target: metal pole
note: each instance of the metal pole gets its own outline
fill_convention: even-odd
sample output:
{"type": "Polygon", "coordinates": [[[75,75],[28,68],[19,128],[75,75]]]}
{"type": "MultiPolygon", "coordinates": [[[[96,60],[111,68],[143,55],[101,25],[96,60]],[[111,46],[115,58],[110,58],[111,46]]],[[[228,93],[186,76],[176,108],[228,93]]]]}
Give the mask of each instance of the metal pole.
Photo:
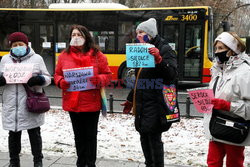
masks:
{"type": "Polygon", "coordinates": [[[109,95],[109,105],[110,113],[113,113],[113,100],[114,102],[113,94],[111,92],[109,95]]]}
{"type": "Polygon", "coordinates": [[[187,97],[186,100],[186,115],[188,119],[190,116],[190,97],[187,97]]]}

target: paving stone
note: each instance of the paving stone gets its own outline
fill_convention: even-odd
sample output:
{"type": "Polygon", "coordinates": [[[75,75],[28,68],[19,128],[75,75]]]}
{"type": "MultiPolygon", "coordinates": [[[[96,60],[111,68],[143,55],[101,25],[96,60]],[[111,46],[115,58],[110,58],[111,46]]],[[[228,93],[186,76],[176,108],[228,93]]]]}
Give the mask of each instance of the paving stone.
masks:
{"type": "Polygon", "coordinates": [[[97,162],[97,166],[100,167],[139,167],[139,162],[122,161],[120,161],[122,160],[100,160],[98,164],[97,162]]]}
{"type": "MultiPolygon", "coordinates": [[[[76,157],[68,157],[54,156],[44,155],[44,157],[43,161],[44,167],[75,167],[76,159],[76,157]]],[[[106,159],[98,158],[96,162],[97,165],[95,166],[100,167],[145,167],[144,163],[140,162],[136,162],[119,160],[106,159]]],[[[20,155],[21,165],[23,167],[33,167],[33,156],[30,154],[22,154],[20,155]]],[[[7,152],[0,152],[0,167],[8,167],[9,157],[9,153],[7,152]]],[[[165,167],[191,167],[191,166],[171,165],[165,165],[165,167]]]]}

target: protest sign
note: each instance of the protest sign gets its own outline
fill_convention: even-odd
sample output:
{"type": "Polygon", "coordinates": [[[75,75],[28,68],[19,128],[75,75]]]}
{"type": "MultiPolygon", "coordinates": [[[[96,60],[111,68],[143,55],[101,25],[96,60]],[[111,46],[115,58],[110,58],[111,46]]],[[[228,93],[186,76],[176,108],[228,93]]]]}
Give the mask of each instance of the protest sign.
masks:
{"type": "Polygon", "coordinates": [[[154,56],[152,55],[148,52],[148,48],[154,47],[155,46],[151,44],[133,43],[128,43],[130,44],[126,44],[126,57],[127,67],[134,68],[146,67],[147,68],[154,68],[155,66],[154,56]]]}
{"type": "Polygon", "coordinates": [[[93,76],[93,68],[92,66],[90,67],[83,67],[79,68],[67,69],[63,70],[64,77],[66,81],[70,83],[70,88],[66,91],[81,91],[86,90],[93,89],[96,87],[89,82],[88,83],[88,78],[93,76]]]}
{"type": "Polygon", "coordinates": [[[6,64],[4,65],[3,74],[4,78],[5,76],[6,82],[6,83],[10,84],[23,83],[27,83],[30,78],[32,77],[32,73],[34,65],[35,64],[21,63],[11,63],[10,64],[6,64]]]}
{"type": "Polygon", "coordinates": [[[199,88],[189,89],[187,90],[190,97],[194,105],[198,112],[203,113],[208,113],[212,112],[213,104],[211,104],[211,99],[214,98],[214,94],[212,89],[208,89],[207,87],[203,88],[199,88]]]}

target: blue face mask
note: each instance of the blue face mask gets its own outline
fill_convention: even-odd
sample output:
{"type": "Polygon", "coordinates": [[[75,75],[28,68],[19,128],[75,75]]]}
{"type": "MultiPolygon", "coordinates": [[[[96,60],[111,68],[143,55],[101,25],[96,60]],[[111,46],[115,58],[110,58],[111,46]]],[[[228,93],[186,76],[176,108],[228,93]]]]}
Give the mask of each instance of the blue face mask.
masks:
{"type": "Polygon", "coordinates": [[[12,48],[12,53],[17,56],[20,57],[25,55],[27,51],[27,47],[25,46],[20,46],[12,48]]]}
{"type": "Polygon", "coordinates": [[[149,39],[148,35],[144,35],[142,39],[138,39],[138,36],[136,39],[136,43],[148,43],[150,39],[149,39]],[[142,42],[142,40],[143,40],[143,41],[142,42]]]}

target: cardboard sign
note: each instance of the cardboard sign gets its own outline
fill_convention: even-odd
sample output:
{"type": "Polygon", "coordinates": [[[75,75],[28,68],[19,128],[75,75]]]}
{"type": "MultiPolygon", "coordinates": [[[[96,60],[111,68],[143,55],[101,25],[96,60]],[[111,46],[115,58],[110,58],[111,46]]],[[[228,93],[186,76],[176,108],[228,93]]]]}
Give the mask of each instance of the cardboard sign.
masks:
{"type": "Polygon", "coordinates": [[[210,113],[212,112],[213,104],[211,104],[211,99],[214,98],[214,94],[212,89],[208,89],[206,86],[205,88],[201,88],[189,89],[187,90],[192,101],[194,105],[198,112],[203,113],[210,113]]]}
{"type": "Polygon", "coordinates": [[[96,89],[94,88],[96,87],[89,82],[88,83],[88,78],[93,76],[93,67],[84,67],[80,68],[68,69],[63,70],[64,78],[64,79],[70,83],[70,88],[66,91],[80,91],[92,89],[96,89]]]}
{"type": "Polygon", "coordinates": [[[155,67],[155,63],[154,56],[152,55],[148,52],[148,48],[154,47],[155,46],[150,44],[134,43],[129,43],[131,44],[126,44],[126,55],[127,67],[134,68],[138,68],[142,67],[149,68],[153,68],[155,67]]]}
{"type": "Polygon", "coordinates": [[[11,63],[10,64],[6,64],[4,65],[3,74],[4,78],[5,76],[6,82],[6,83],[10,84],[23,83],[27,83],[30,78],[32,77],[32,73],[34,66],[34,64],[22,63],[11,63]]]}

